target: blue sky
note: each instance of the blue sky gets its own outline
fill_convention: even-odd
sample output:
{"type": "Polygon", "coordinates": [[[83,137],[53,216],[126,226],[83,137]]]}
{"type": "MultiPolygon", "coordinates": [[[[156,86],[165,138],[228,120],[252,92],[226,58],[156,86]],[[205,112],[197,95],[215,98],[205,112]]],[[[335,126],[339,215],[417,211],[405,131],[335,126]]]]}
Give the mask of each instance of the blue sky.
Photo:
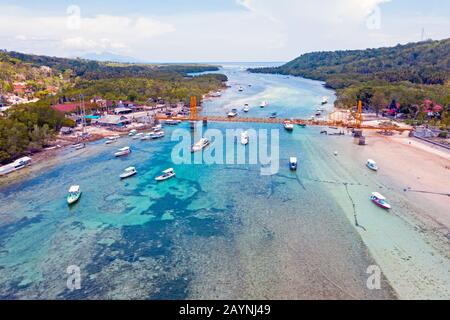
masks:
{"type": "Polygon", "coordinates": [[[73,1],[30,0],[18,1],[0,0],[0,40],[4,49],[60,56],[76,56],[112,54],[130,57],[143,61],[180,62],[178,61],[287,61],[305,52],[324,50],[347,49],[387,46],[421,40],[422,27],[426,38],[441,39],[450,37],[450,1],[426,0],[278,0],[168,0],[162,1],[150,0],[137,0],[122,2],[85,0],[73,1]]]}

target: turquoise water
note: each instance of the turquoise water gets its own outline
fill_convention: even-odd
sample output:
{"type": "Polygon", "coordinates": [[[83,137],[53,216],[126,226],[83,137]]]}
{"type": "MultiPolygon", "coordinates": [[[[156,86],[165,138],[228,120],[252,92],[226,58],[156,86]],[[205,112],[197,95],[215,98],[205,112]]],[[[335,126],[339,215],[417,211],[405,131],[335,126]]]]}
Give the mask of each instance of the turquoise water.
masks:
{"type": "MultiPolygon", "coordinates": [[[[30,298],[35,299],[181,299],[254,298],[258,299],[345,298],[393,298],[393,290],[383,277],[383,290],[369,290],[366,286],[366,268],[375,262],[343,209],[330,193],[326,172],[328,164],[316,165],[331,155],[325,148],[333,148],[333,141],[320,137],[317,129],[296,127],[293,133],[286,132],[280,125],[209,123],[206,129],[277,129],[280,137],[280,171],[272,176],[261,176],[261,164],[173,164],[171,153],[177,142],[170,139],[171,131],[183,128],[189,130],[188,124],[165,128],[166,136],[163,140],[145,142],[122,138],[115,144],[106,146],[101,141],[90,144],[85,150],[64,152],[56,166],[0,188],[0,299],[30,298]],[[81,289],[70,291],[67,287],[67,266],[78,265],[81,271],[81,289]],[[64,199],[71,184],[79,184],[83,191],[82,199],[70,209],[64,199]],[[174,167],[177,178],[158,184],[153,178],[169,167],[174,167]],[[128,166],[136,166],[139,174],[122,182],[117,176],[128,166]],[[129,157],[117,159],[112,155],[119,147],[131,145],[133,152],[129,157]],[[301,170],[292,173],[288,167],[289,156],[298,156],[301,170]]],[[[227,65],[223,71],[229,76],[229,88],[220,98],[205,102],[202,113],[223,115],[234,107],[240,109],[247,102],[252,109],[247,116],[266,116],[275,110],[281,117],[310,117],[324,96],[335,96],[318,82],[285,76],[248,74],[240,65],[227,65]],[[269,101],[270,107],[261,110],[258,105],[264,100],[269,101]],[[244,87],[244,92],[238,92],[239,85],[244,87]]],[[[342,177],[342,181],[352,181],[353,185],[366,183],[360,178],[342,177]]],[[[224,149],[230,151],[233,145],[225,145],[224,149]]]]}

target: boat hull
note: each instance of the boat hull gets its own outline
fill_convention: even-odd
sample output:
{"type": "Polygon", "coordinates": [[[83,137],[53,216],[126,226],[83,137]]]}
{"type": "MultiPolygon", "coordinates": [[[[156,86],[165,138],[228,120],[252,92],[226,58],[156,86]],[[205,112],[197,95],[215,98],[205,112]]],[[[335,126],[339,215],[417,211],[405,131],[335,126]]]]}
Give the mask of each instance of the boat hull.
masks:
{"type": "Polygon", "coordinates": [[[376,205],[381,208],[387,210],[391,209],[391,206],[388,204],[384,202],[382,202],[378,199],[377,198],[371,197],[371,201],[376,205]]]}
{"type": "Polygon", "coordinates": [[[163,175],[155,178],[155,179],[157,182],[161,182],[172,178],[176,176],[176,175],[174,172],[173,174],[165,176],[163,175]]]}
{"type": "Polygon", "coordinates": [[[67,201],[68,205],[72,205],[79,201],[80,197],[81,199],[81,192],[76,196],[67,196],[67,201]]]}

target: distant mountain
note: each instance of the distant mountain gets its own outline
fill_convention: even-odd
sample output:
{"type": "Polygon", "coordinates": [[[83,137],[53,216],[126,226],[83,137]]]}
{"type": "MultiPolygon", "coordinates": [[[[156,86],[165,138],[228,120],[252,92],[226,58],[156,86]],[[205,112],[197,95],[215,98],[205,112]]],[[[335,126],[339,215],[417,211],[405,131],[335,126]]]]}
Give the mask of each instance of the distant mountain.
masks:
{"type": "Polygon", "coordinates": [[[80,58],[97,61],[104,62],[110,62],[129,63],[140,63],[144,62],[133,57],[120,55],[108,52],[103,52],[105,53],[87,53],[80,56],[78,57],[80,58]]]}
{"type": "Polygon", "coordinates": [[[419,84],[443,84],[450,79],[450,38],[439,41],[430,41],[400,45],[393,47],[373,49],[307,53],[279,67],[269,68],[249,69],[253,72],[288,74],[326,81],[328,86],[335,89],[342,88],[356,82],[374,80],[381,80],[389,82],[407,81],[419,84]]]}

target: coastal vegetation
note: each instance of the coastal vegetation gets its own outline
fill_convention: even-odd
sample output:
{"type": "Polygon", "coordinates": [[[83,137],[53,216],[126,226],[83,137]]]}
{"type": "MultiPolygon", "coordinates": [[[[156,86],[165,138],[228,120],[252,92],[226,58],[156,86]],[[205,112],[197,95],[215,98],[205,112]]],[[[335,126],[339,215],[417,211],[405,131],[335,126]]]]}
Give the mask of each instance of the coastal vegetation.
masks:
{"type": "Polygon", "coordinates": [[[427,41],[386,48],[373,49],[307,53],[279,67],[248,69],[252,72],[271,73],[299,76],[324,81],[327,87],[336,90],[337,94],[336,107],[349,108],[354,106],[357,99],[361,99],[366,107],[371,108],[378,112],[395,105],[397,109],[394,113],[402,113],[405,117],[419,122],[423,118],[427,118],[433,113],[432,120],[442,120],[447,121],[444,125],[448,126],[450,98],[450,38],[439,41],[427,41]],[[427,110],[426,101],[432,101],[431,109],[427,110]]]}
{"type": "Polygon", "coordinates": [[[106,100],[145,103],[150,99],[161,99],[168,102],[187,101],[188,97],[194,95],[200,98],[206,93],[222,88],[227,77],[221,74],[208,74],[190,77],[189,73],[195,73],[218,70],[218,66],[189,64],[183,65],[164,64],[158,65],[146,65],[109,63],[78,59],[59,58],[0,51],[0,76],[1,94],[19,95],[14,90],[18,80],[24,90],[21,94],[37,101],[17,105],[0,114],[0,163],[5,163],[25,154],[34,152],[43,148],[63,126],[75,126],[74,122],[61,113],[53,109],[52,105],[69,101],[78,101],[80,94],[87,100],[98,97],[106,100]],[[55,90],[49,90],[51,84],[55,90]]]}

